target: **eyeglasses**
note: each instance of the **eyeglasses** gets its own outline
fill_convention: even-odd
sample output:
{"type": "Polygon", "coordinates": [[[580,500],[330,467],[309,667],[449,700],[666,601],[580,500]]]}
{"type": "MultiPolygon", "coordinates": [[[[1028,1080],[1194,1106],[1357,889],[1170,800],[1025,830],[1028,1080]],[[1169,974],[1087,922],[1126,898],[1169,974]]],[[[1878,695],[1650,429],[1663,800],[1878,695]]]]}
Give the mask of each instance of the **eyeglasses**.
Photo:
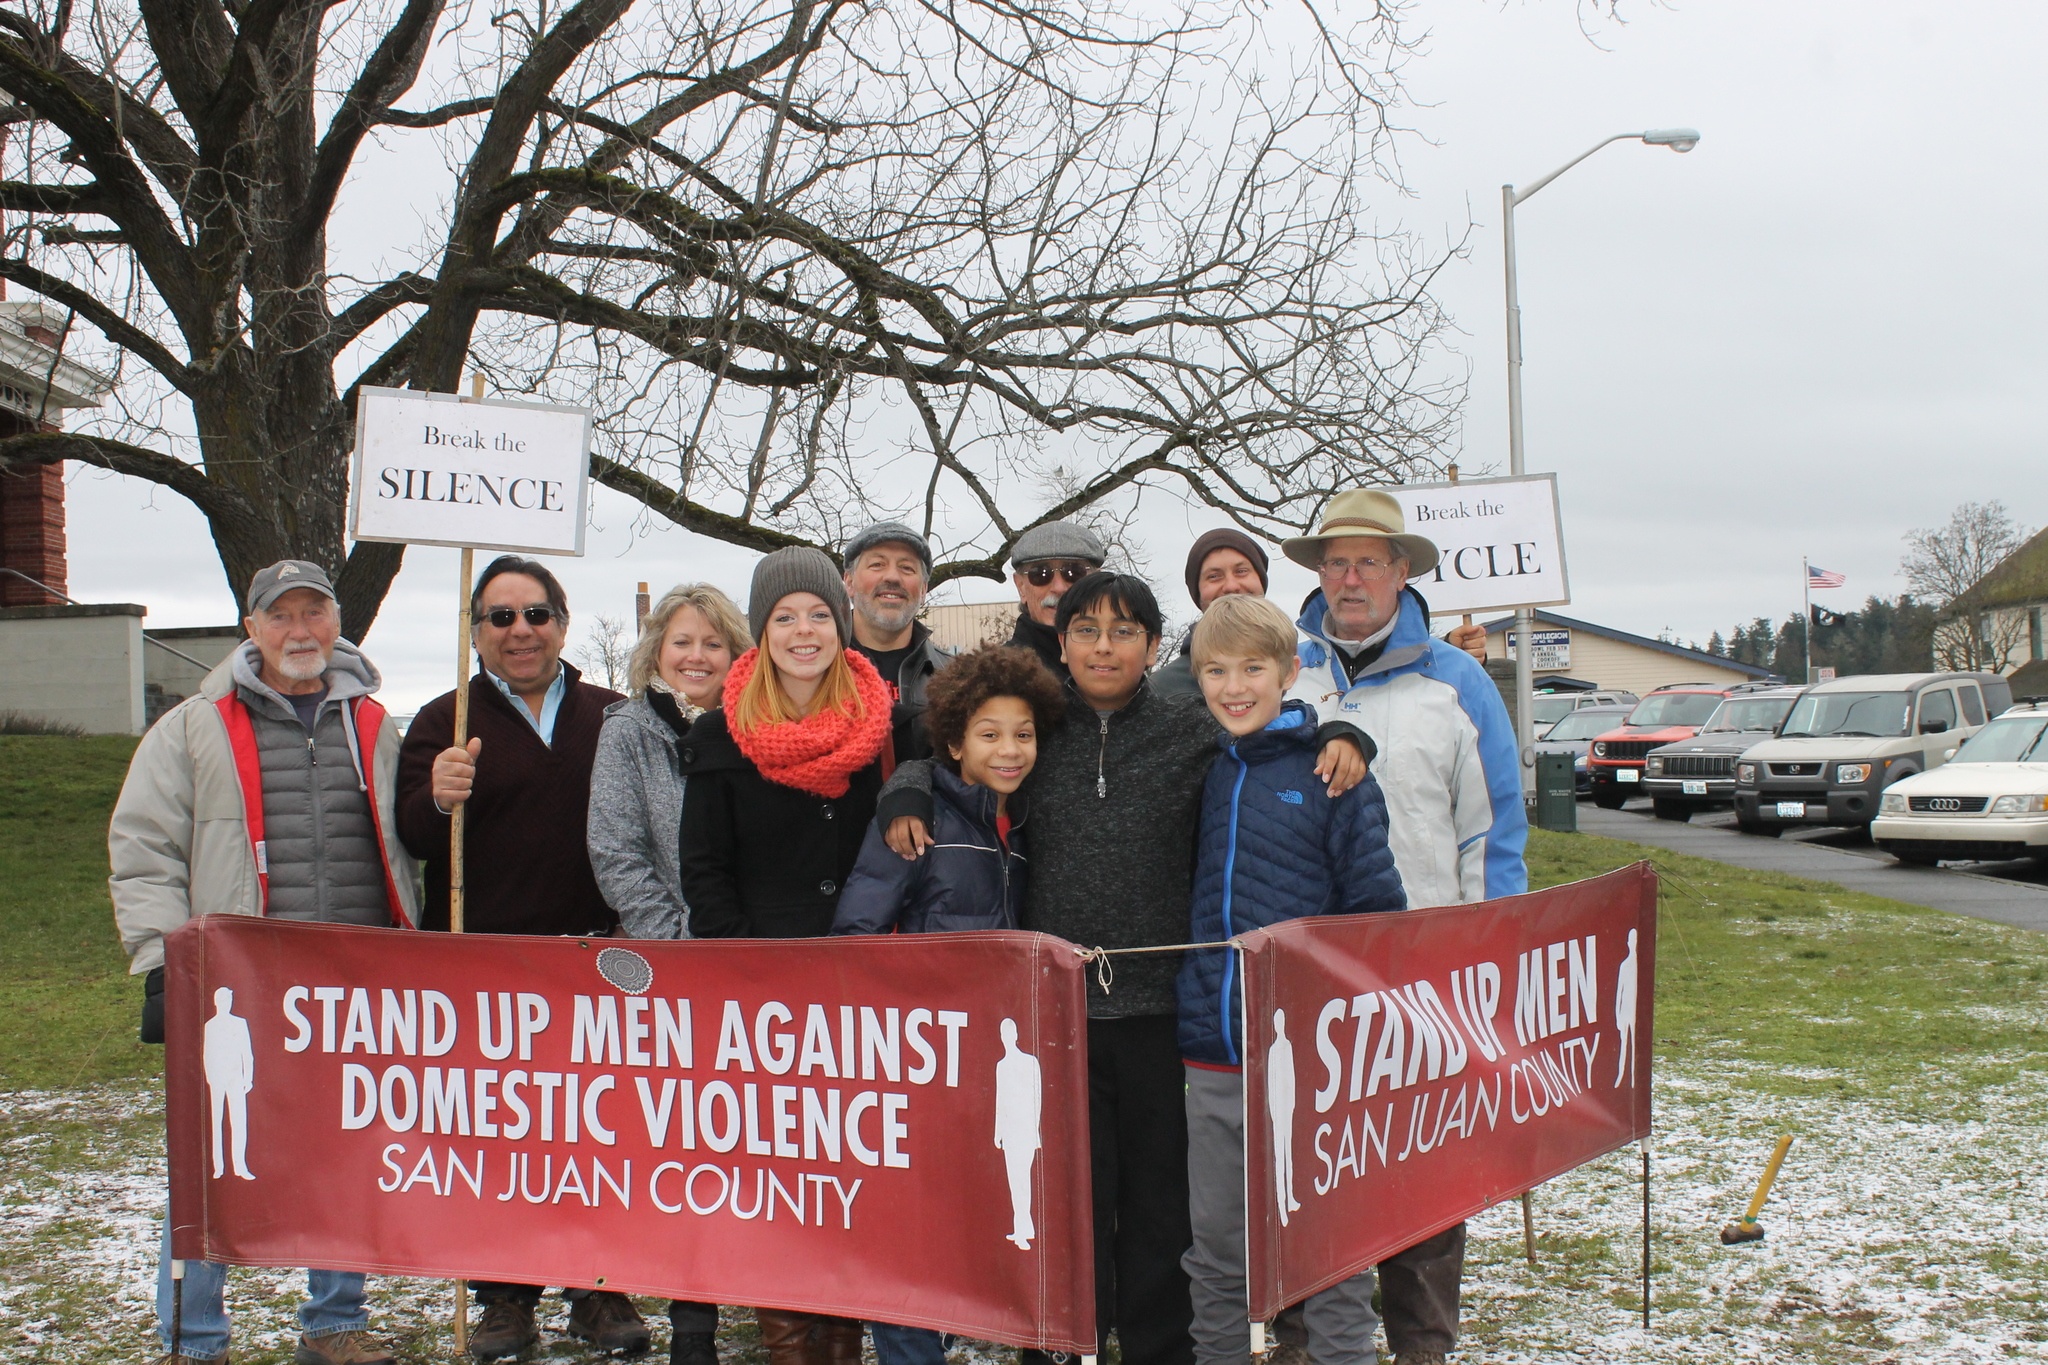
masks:
{"type": "Polygon", "coordinates": [[[1400,561],[1390,561],[1367,558],[1355,560],[1335,558],[1323,560],[1319,566],[1319,573],[1323,578],[1333,581],[1341,581],[1355,571],[1359,579],[1366,582],[1381,581],[1388,577],[1400,561]]]}
{"type": "MultiPolygon", "coordinates": [[[[1107,630],[1108,637],[1114,645],[1123,646],[1146,639],[1149,633],[1140,626],[1129,624],[1118,624],[1107,630]]],[[[1091,646],[1099,642],[1105,633],[1100,627],[1093,624],[1074,625],[1065,632],[1066,638],[1084,646],[1091,646]]]]}
{"type": "Polygon", "coordinates": [[[490,625],[499,629],[510,629],[517,619],[522,616],[531,627],[539,628],[547,625],[558,615],[552,607],[536,604],[520,609],[505,607],[493,608],[484,615],[490,625]]]}
{"type": "Polygon", "coordinates": [[[1021,570],[1033,586],[1043,587],[1049,585],[1056,574],[1071,586],[1096,571],[1095,566],[1084,564],[1066,564],[1062,565],[1036,564],[1021,570]]]}

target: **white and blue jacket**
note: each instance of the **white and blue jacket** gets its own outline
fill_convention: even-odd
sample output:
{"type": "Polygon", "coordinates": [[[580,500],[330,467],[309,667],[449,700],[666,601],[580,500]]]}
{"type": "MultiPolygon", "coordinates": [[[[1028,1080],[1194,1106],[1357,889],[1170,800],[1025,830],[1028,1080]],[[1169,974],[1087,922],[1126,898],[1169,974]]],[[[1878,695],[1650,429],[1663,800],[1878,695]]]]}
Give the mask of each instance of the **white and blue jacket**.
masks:
{"type": "Polygon", "coordinates": [[[1320,591],[1311,598],[1298,622],[1301,671],[1289,695],[1314,707],[1323,721],[1347,720],[1373,735],[1379,750],[1371,768],[1385,794],[1393,853],[1411,908],[1470,903],[1526,892],[1525,850],[1527,831],[1513,728],[1495,682],[1472,656],[1430,636],[1421,600],[1406,590],[1393,631],[1379,657],[1356,678],[1344,677],[1340,658],[1322,631],[1326,602],[1320,591]]]}

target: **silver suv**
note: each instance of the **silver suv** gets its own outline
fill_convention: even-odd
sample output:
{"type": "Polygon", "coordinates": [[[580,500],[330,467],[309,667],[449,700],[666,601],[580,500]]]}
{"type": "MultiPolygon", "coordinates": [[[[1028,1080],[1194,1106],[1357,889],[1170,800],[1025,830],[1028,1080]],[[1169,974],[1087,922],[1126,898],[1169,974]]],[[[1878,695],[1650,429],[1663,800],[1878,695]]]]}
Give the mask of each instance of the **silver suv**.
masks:
{"type": "Polygon", "coordinates": [[[1991,673],[1922,673],[1854,676],[1812,686],[1796,702],[1776,737],[1749,748],[1736,763],[1735,807],[1739,826],[1749,832],[1775,836],[1792,825],[1865,826],[1878,814],[1882,789],[1907,776],[1940,766],[1966,738],[2012,703],[2008,680],[1991,673]]]}
{"type": "Polygon", "coordinates": [[[1651,750],[1646,757],[1642,786],[1657,818],[1686,821],[1697,811],[1729,805],[1736,795],[1736,762],[1750,747],[1774,737],[1802,690],[1787,686],[1746,685],[1730,693],[1693,737],[1651,750]]]}

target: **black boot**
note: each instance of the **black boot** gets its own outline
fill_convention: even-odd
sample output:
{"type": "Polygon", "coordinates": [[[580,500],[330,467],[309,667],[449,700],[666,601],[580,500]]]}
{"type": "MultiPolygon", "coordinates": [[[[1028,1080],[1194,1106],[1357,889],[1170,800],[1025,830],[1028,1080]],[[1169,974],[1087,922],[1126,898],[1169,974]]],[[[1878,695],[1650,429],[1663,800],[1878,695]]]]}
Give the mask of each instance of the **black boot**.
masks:
{"type": "Polygon", "coordinates": [[[671,1335],[670,1356],[670,1365],[718,1365],[715,1334],[706,1332],[676,1332],[671,1335]]]}

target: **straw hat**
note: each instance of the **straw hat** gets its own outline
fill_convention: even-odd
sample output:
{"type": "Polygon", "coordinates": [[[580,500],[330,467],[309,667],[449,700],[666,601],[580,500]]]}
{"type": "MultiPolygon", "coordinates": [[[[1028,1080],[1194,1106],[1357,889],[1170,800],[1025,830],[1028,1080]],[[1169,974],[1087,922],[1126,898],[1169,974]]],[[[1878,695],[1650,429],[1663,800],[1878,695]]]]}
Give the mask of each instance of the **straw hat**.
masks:
{"type": "Polygon", "coordinates": [[[1312,533],[1282,542],[1283,553],[1293,562],[1312,569],[1317,568],[1323,552],[1322,541],[1355,536],[1379,536],[1389,539],[1410,561],[1410,578],[1419,577],[1432,571],[1440,560],[1437,546],[1426,537],[1405,532],[1405,516],[1399,503],[1386,492],[1368,489],[1348,491],[1333,497],[1326,507],[1320,527],[1312,533]]]}

